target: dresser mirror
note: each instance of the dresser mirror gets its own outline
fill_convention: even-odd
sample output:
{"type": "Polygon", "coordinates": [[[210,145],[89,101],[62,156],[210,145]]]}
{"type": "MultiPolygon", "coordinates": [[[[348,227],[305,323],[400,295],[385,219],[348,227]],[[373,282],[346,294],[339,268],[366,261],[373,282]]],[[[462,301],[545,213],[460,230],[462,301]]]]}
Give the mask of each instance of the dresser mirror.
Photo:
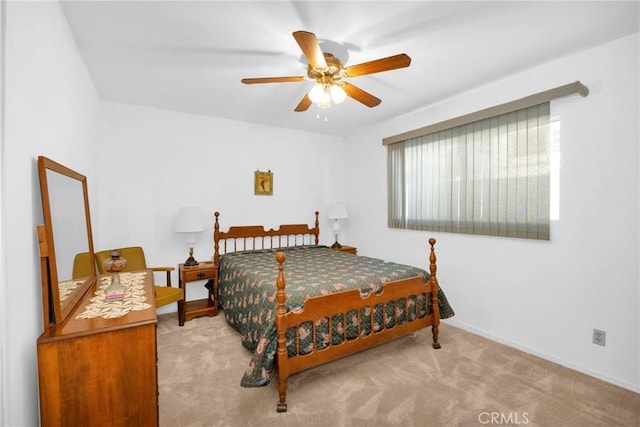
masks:
{"type": "Polygon", "coordinates": [[[66,319],[77,303],[96,282],[96,273],[88,197],[87,180],[85,176],[44,156],[38,156],[38,166],[44,221],[44,225],[37,228],[40,246],[43,304],[43,317],[45,328],[51,324],[60,324],[66,319]]]}

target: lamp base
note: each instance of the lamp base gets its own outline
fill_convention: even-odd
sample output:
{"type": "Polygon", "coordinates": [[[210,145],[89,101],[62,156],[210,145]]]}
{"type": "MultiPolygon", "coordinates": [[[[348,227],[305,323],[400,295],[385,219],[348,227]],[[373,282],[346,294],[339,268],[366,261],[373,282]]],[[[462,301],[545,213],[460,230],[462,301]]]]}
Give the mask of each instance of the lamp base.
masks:
{"type": "Polygon", "coordinates": [[[330,247],[333,249],[341,249],[342,247],[342,245],[336,240],[334,244],[330,247]]]}
{"type": "Polygon", "coordinates": [[[187,266],[194,266],[199,265],[199,262],[195,260],[195,259],[193,256],[193,248],[191,245],[189,251],[189,256],[185,262],[184,265],[187,266]]]}
{"type": "Polygon", "coordinates": [[[199,265],[199,262],[195,260],[193,256],[189,256],[185,262],[184,263],[185,266],[194,266],[199,265]]]}

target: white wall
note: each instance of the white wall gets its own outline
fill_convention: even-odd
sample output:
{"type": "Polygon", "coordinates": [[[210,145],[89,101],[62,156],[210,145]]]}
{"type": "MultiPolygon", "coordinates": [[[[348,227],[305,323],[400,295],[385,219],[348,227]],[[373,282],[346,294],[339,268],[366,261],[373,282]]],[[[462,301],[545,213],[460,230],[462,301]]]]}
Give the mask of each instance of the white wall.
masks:
{"type": "MultiPolygon", "coordinates": [[[[0,424],[7,418],[5,408],[9,407],[7,371],[8,373],[8,358],[6,355],[8,351],[9,345],[7,338],[8,322],[7,311],[8,309],[7,290],[6,260],[5,255],[7,246],[5,237],[4,237],[6,225],[4,219],[4,187],[5,183],[4,174],[0,171],[0,424]]],[[[6,28],[5,21],[5,14],[6,4],[5,0],[0,0],[0,164],[4,171],[5,131],[5,32],[6,28]]]]}
{"type": "Polygon", "coordinates": [[[6,3],[6,34],[4,107],[6,120],[2,155],[2,198],[4,262],[3,267],[2,295],[6,297],[0,306],[0,333],[7,346],[2,355],[2,396],[3,408],[0,424],[4,426],[38,426],[38,397],[36,351],[36,340],[43,330],[38,244],[35,227],[43,221],[36,161],[37,155],[45,155],[87,175],[90,183],[96,177],[92,174],[94,159],[92,151],[99,134],[100,101],[77,49],[58,2],[10,2],[6,3]]]}
{"type": "MultiPolygon", "coordinates": [[[[155,266],[176,266],[187,258],[187,248],[184,237],[172,231],[174,220],[181,206],[200,206],[210,228],[199,235],[194,250],[196,260],[210,259],[213,253],[213,213],[219,210],[222,231],[232,225],[261,224],[275,228],[284,223],[313,223],[315,210],[321,211],[321,242],[328,243],[332,238],[326,218],[327,205],[342,197],[342,138],[268,127],[240,122],[110,102],[106,105],[107,135],[98,151],[100,159],[98,177],[91,189],[99,198],[98,222],[94,221],[95,250],[132,245],[143,245],[148,264],[155,266]],[[273,171],[274,187],[273,196],[254,196],[254,171],[273,171]]],[[[187,300],[207,297],[204,287],[191,283],[187,289],[187,300]]],[[[162,311],[176,311],[173,304],[162,311]]],[[[177,270],[172,279],[177,284],[177,270]]]]}
{"type": "MultiPolygon", "coordinates": [[[[633,389],[638,389],[638,192],[638,35],[545,65],[384,124],[348,139],[346,144],[339,138],[99,101],[57,2],[6,2],[5,91],[3,95],[5,124],[2,152],[2,265],[0,314],[2,402],[0,424],[10,426],[38,425],[36,340],[42,329],[39,261],[35,225],[43,223],[35,158],[41,153],[88,175],[96,248],[142,243],[154,264],[175,265],[187,257],[183,241],[170,230],[179,206],[197,204],[208,214],[219,209],[223,227],[236,223],[264,223],[271,227],[287,221],[312,221],[312,211],[344,198],[352,215],[342,242],[359,246],[359,253],[425,266],[427,233],[390,230],[386,227],[386,154],[380,138],[580,79],[592,89],[588,98],[573,97],[553,102],[552,113],[562,120],[561,219],[553,224],[550,243],[438,233],[439,278],[458,314],[452,323],[633,389]],[[274,196],[253,196],[253,173],[257,169],[274,171],[274,196]],[[607,330],[607,348],[590,344],[592,327],[607,330]]],[[[211,253],[211,230],[198,240],[195,257],[205,260],[211,253]]],[[[329,225],[321,216],[322,243],[332,242],[329,225]]]]}
{"type": "Polygon", "coordinates": [[[597,48],[545,64],[383,124],[348,139],[345,150],[347,196],[350,212],[350,244],[358,246],[361,253],[421,266],[427,266],[427,238],[432,235],[438,239],[439,280],[457,313],[450,323],[636,391],[640,390],[639,371],[639,162],[639,38],[636,34],[597,48]],[[386,227],[386,150],[381,144],[382,138],[427,125],[568,83],[579,80],[591,89],[588,97],[573,96],[553,101],[550,113],[561,121],[560,217],[552,223],[550,242],[453,234],[393,230],[386,227]],[[591,343],[593,327],[607,332],[607,342],[604,348],[591,343]]]}
{"type": "MultiPolygon", "coordinates": [[[[0,294],[5,296],[0,307],[2,406],[0,424],[8,426],[38,425],[38,402],[36,341],[43,329],[42,320],[39,257],[35,227],[43,222],[36,162],[37,155],[44,155],[87,175],[96,249],[141,243],[146,249],[149,261],[156,265],[176,265],[187,257],[187,250],[182,238],[172,232],[172,222],[181,205],[200,205],[211,222],[214,209],[221,212],[222,226],[254,222],[276,227],[282,222],[313,222],[315,210],[325,211],[330,202],[343,197],[341,139],[320,135],[100,101],[57,2],[7,2],[5,68],[6,90],[3,94],[5,123],[2,151],[2,178],[3,268],[0,294]],[[274,196],[253,196],[253,171],[271,169],[274,173],[274,196]]],[[[204,260],[212,255],[212,229],[200,235],[195,256],[204,260]]],[[[204,288],[190,288],[189,299],[206,296],[204,288]]],[[[330,233],[322,233],[322,242],[331,242],[330,233]]],[[[321,216],[322,227],[326,230],[326,219],[321,216]]]]}
{"type": "MultiPolygon", "coordinates": [[[[10,343],[7,354],[2,355],[3,425],[36,425],[38,421],[37,381],[35,342],[42,329],[39,259],[35,227],[43,222],[36,165],[37,155],[46,155],[87,175],[88,179],[96,248],[100,249],[142,243],[154,265],[176,265],[186,259],[187,251],[182,238],[171,231],[173,220],[181,205],[200,205],[211,222],[213,210],[220,210],[223,227],[236,223],[263,223],[274,228],[282,222],[312,222],[315,209],[322,211],[341,194],[342,170],[341,139],[318,135],[113,103],[105,103],[106,113],[101,112],[102,107],[57,3],[9,3],[7,8],[6,101],[6,133],[2,168],[4,224],[11,224],[4,230],[3,243],[9,242],[3,292],[10,304],[0,306],[3,342],[10,343]],[[271,169],[274,173],[274,196],[253,196],[253,171],[271,169]]],[[[200,236],[195,252],[200,260],[212,255],[211,229],[200,236]]],[[[189,298],[205,297],[204,288],[189,288],[189,298]]],[[[323,242],[331,242],[331,235],[323,232],[323,242]]]]}

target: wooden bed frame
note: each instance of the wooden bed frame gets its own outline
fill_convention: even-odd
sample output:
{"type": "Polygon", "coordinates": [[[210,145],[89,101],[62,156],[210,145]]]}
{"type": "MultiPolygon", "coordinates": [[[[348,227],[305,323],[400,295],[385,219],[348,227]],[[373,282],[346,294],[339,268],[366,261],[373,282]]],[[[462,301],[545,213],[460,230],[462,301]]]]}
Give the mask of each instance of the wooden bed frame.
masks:
{"type": "MultiPolygon", "coordinates": [[[[379,294],[371,294],[363,298],[359,290],[353,289],[332,294],[313,297],[306,300],[302,311],[288,312],[286,306],[285,253],[277,252],[275,257],[278,263],[278,272],[276,282],[277,291],[276,296],[278,306],[276,316],[277,342],[276,368],[279,384],[279,401],[277,405],[277,412],[287,412],[286,395],[288,377],[296,373],[413,333],[423,328],[432,326],[433,348],[440,349],[438,340],[440,317],[437,295],[439,287],[436,276],[435,238],[429,238],[430,248],[430,280],[425,284],[419,276],[386,283],[379,294]],[[410,320],[407,311],[409,304],[405,304],[405,320],[402,324],[397,321],[397,313],[394,309],[394,326],[376,331],[371,326],[369,335],[361,335],[359,326],[357,338],[348,340],[344,331],[342,342],[338,345],[331,345],[323,349],[314,349],[309,354],[288,356],[286,342],[286,329],[308,322],[313,322],[315,335],[315,320],[328,318],[330,323],[332,315],[357,311],[359,325],[361,309],[408,297],[431,293],[431,313],[421,318],[417,316],[410,320]]],[[[319,236],[318,210],[315,214],[315,224],[312,228],[306,224],[293,224],[281,225],[277,230],[271,229],[267,231],[263,226],[235,226],[222,233],[219,227],[219,212],[215,212],[214,237],[214,289],[216,306],[218,301],[220,245],[224,246],[222,254],[238,250],[265,249],[269,248],[274,249],[287,246],[299,246],[298,240],[302,240],[304,244],[318,244],[319,236]],[[240,241],[241,248],[237,249],[240,241]]],[[[331,327],[329,341],[332,342],[331,327]]]]}

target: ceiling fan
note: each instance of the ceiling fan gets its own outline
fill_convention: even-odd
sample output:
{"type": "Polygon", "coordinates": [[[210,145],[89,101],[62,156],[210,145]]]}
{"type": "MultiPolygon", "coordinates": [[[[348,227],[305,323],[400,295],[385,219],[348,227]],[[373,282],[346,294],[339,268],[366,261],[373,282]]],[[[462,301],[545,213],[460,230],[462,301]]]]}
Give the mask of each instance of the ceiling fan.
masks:
{"type": "Polygon", "coordinates": [[[308,79],[317,83],[311,91],[305,95],[295,109],[296,112],[306,111],[315,102],[321,109],[330,107],[332,98],[335,103],[340,103],[348,96],[369,107],[375,107],[381,103],[380,99],[369,93],[346,81],[345,79],[407,67],[411,64],[411,58],[404,53],[346,67],[333,54],[322,51],[315,34],[305,31],[297,31],[292,34],[308,61],[307,77],[303,76],[251,78],[245,78],[240,81],[247,84],[298,82],[308,79]]]}

